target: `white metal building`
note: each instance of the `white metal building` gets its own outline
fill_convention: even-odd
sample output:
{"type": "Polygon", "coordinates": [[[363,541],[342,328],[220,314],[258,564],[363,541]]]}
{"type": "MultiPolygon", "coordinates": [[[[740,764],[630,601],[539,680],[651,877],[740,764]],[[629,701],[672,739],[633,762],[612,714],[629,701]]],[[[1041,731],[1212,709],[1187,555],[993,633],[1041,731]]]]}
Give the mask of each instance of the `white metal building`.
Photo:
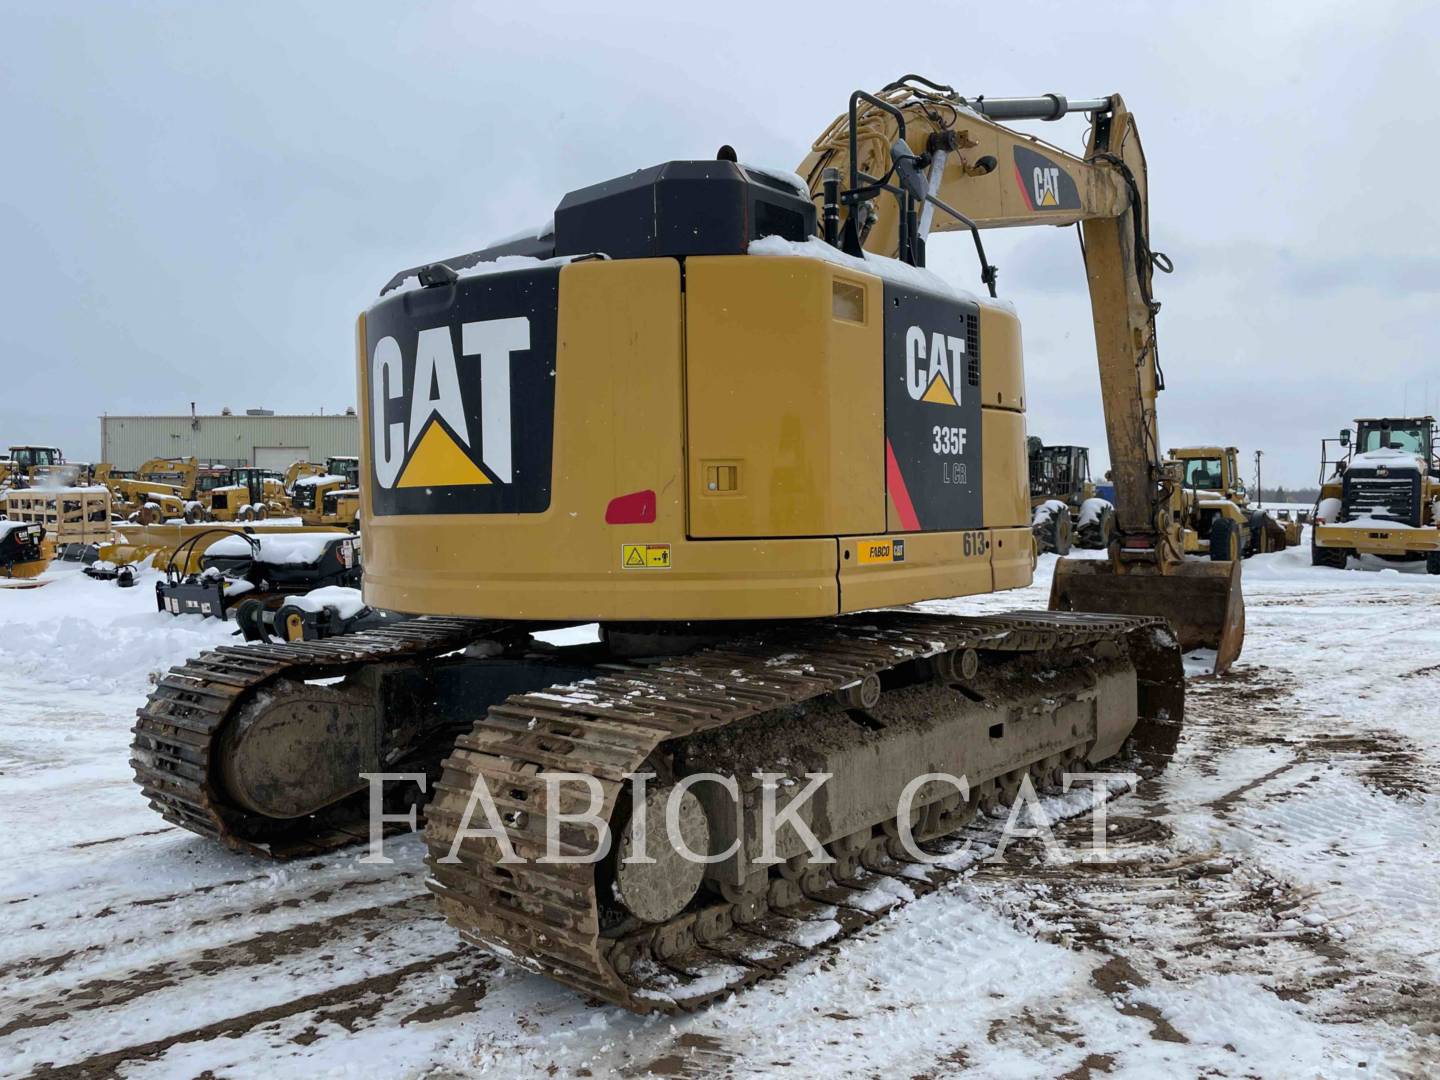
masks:
{"type": "Polygon", "coordinates": [[[101,459],[118,470],[133,471],[150,458],[195,456],[200,462],[221,465],[248,465],[283,470],[296,460],[324,461],[327,456],[357,456],[359,439],[358,420],[352,410],[336,415],[276,415],[266,410],[247,410],[244,414],[149,416],[101,416],[101,459]]]}

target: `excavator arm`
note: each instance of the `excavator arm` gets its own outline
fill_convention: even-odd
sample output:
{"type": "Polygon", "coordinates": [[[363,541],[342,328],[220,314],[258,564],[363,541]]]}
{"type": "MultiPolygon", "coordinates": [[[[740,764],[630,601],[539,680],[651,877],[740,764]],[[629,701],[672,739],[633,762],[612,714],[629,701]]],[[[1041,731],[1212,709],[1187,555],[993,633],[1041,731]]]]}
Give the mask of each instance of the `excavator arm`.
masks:
{"type": "Polygon", "coordinates": [[[933,233],[968,229],[974,237],[983,283],[995,293],[996,271],[986,260],[980,231],[993,228],[1080,225],[1115,495],[1117,534],[1108,562],[1062,560],[1056,571],[1050,605],[1061,609],[1165,615],[1175,626],[1184,646],[1216,649],[1216,670],[1224,670],[1239,653],[1244,629],[1238,562],[1187,562],[1171,501],[1179,480],[1161,454],[1156,404],[1164,382],[1158,356],[1152,277],[1156,266],[1169,270],[1168,262],[1150,249],[1146,162],[1134,118],[1119,95],[1071,102],[1060,96],[967,100],[948,88],[909,75],[874,95],[856,92],[846,115],[836,119],[816,141],[798,171],[821,206],[826,238],[858,255],[862,250],[924,266],[926,242],[933,233]],[[1091,124],[1083,158],[1005,126],[1000,121],[1058,119],[1072,112],[1088,112],[1091,124]]]}

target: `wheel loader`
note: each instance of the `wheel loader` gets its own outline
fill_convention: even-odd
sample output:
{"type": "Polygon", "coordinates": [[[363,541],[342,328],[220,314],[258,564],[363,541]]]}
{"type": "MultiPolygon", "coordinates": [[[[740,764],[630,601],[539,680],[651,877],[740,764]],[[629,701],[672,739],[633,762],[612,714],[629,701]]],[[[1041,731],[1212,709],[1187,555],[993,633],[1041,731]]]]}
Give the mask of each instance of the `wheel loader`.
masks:
{"type": "Polygon", "coordinates": [[[1299,522],[1282,522],[1249,503],[1248,493],[1237,463],[1238,448],[1210,446],[1170,449],[1169,458],[1181,464],[1183,482],[1175,494],[1177,515],[1183,526],[1186,553],[1204,554],[1215,560],[1247,558],[1255,554],[1277,551],[1299,544],[1300,538],[1299,522]]]}
{"type": "Polygon", "coordinates": [[[899,901],[914,853],[1070,768],[1111,760],[1128,743],[1155,766],[1173,749],[1184,709],[1181,649],[1211,647],[1221,671],[1238,655],[1244,626],[1238,564],[1185,559],[1169,499],[1179,477],[1158,457],[1156,339],[1144,159],[1135,122],[1121,97],[979,99],[910,76],[873,94],[857,90],[793,175],[745,166],[728,146],[713,160],[673,160],[568,193],[533,237],[398,272],[357,322],[365,603],[414,618],[324,641],[209,651],[163,677],[138,715],[132,761],[145,796],[166,819],[242,852],[302,859],[366,836],[371,802],[407,823],[426,796],[427,885],[463,938],[593,996],[639,1011],[688,1009],[778,971],[899,901]],[[906,606],[1024,587],[1034,580],[1019,318],[993,297],[997,272],[984,258],[984,228],[1081,225],[1117,503],[1109,560],[1058,560],[1048,610],[979,615],[906,606]],[[969,233],[987,296],[966,294],[924,268],[932,233],[969,233]],[[1056,119],[1072,111],[1090,115],[1089,142],[1080,156],[1007,128],[1003,121],[1056,119]],[[534,634],[592,622],[599,640],[554,646],[534,634]]]}
{"type": "Polygon", "coordinates": [[[1312,516],[1312,565],[1344,569],[1350,556],[1370,555],[1392,562],[1424,560],[1427,573],[1440,576],[1440,441],[1433,416],[1401,418],[1366,418],[1356,420],[1353,441],[1351,429],[1343,429],[1337,441],[1342,451],[1335,461],[1328,458],[1329,439],[1321,443],[1321,488],[1312,516]]]}
{"type": "Polygon", "coordinates": [[[1115,533],[1114,506],[1109,500],[1098,497],[1089,469],[1089,448],[1074,446],[1045,446],[1038,437],[1027,437],[1032,515],[1032,530],[1039,551],[1067,555],[1073,546],[1091,549],[1106,549],[1115,533]]]}

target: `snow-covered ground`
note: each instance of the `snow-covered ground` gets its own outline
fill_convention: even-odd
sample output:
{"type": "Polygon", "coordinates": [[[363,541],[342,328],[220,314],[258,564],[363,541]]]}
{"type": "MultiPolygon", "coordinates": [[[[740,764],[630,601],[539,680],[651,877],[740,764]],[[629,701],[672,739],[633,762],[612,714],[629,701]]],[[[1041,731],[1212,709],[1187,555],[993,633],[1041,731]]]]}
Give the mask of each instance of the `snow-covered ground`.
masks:
{"type": "MultiPolygon", "coordinates": [[[[1061,826],[1050,861],[1022,844],[784,975],[685,1018],[634,1017],[493,961],[457,941],[425,894],[418,838],[390,843],[393,865],[364,865],[352,851],[294,864],[271,864],[225,852],[166,824],[143,804],[126,763],[132,717],[154,673],[228,637],[229,625],[156,613],[150,570],[128,591],[60,567],[43,589],[0,590],[0,834],[8,857],[0,876],[0,1074],[132,1077],[778,1075],[1042,1077],[1153,1076],[1373,1077],[1433,1075],[1440,1053],[1440,718],[1440,580],[1410,570],[1313,570],[1306,546],[1245,564],[1248,628],[1244,657],[1229,676],[1192,678],[1184,740],[1168,772],[1110,803],[1109,858],[1081,864],[1092,822],[1082,817],[1061,826]]],[[[1030,590],[927,608],[966,612],[1044,606],[1054,562],[1046,555],[1030,590]]]]}

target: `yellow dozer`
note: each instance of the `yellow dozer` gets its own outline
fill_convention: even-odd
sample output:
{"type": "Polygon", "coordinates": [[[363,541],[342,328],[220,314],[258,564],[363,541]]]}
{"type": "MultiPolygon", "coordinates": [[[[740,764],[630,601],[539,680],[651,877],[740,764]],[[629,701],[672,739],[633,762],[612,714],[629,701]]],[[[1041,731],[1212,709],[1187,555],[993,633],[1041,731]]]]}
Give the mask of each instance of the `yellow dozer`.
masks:
{"type": "Polygon", "coordinates": [[[1170,449],[1169,458],[1180,463],[1183,484],[1174,492],[1174,513],[1183,526],[1185,552],[1205,555],[1216,560],[1228,560],[1281,550],[1300,543],[1301,527],[1299,522],[1278,520],[1259,508],[1250,505],[1248,492],[1238,466],[1238,448],[1208,446],[1170,449]]]}
{"type": "Polygon", "coordinates": [[[1321,489],[1312,517],[1312,565],[1344,569],[1350,556],[1370,555],[1393,562],[1424,560],[1428,574],[1440,575],[1440,448],[1433,416],[1401,418],[1366,418],[1357,420],[1353,441],[1351,429],[1343,429],[1338,440],[1343,452],[1334,462],[1327,457],[1330,440],[1321,440],[1321,489]]]}
{"type": "Polygon", "coordinates": [[[132,761],[145,796],[169,821],[240,850],[301,859],[367,835],[372,793],[400,821],[427,795],[428,886],[463,937],[576,988],[637,1011],[687,1009],[782,969],[914,894],[894,887],[913,843],[936,843],[1034,785],[1058,788],[1066,771],[1113,759],[1128,741],[1152,768],[1172,751],[1185,707],[1181,647],[1215,648],[1222,669],[1240,648],[1239,563],[1185,559],[1169,499],[1178,480],[1158,456],[1156,347],[1144,162],[1134,120],[1121,98],[967,99],[912,77],[874,94],[857,92],[794,175],[744,166],[727,146],[714,161],[672,161],[567,194],[534,237],[399,272],[357,322],[365,602],[410,618],[329,641],[206,653],[162,679],[138,715],[132,761]],[[981,615],[904,606],[1026,587],[1033,579],[1020,322],[1010,306],[960,291],[925,268],[926,243],[936,231],[971,231],[987,293],[995,294],[980,229],[1079,223],[1083,229],[1117,507],[1109,560],[1058,561],[1050,609],[981,615]],[[1090,114],[1089,145],[1078,156],[1015,132],[999,121],[1055,118],[1072,109],[1090,114]],[[598,622],[598,641],[547,647],[535,632],[598,622]]]}

